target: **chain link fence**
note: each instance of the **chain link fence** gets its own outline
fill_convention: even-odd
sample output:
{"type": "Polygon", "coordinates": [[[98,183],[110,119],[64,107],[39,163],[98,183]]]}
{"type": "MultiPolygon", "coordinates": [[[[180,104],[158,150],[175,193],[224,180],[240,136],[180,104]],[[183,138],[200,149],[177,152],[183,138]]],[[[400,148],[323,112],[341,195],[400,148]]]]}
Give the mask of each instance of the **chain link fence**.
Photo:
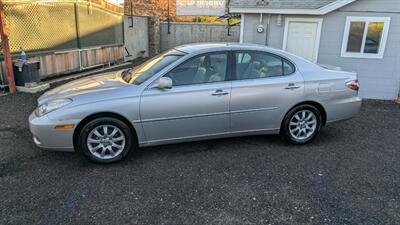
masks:
{"type": "Polygon", "coordinates": [[[11,53],[16,53],[20,52],[21,48],[30,53],[63,51],[71,49],[84,48],[99,46],[123,45],[123,15],[117,12],[111,11],[99,5],[84,1],[4,1],[4,9],[9,37],[11,53]]]}
{"type": "Polygon", "coordinates": [[[123,44],[123,15],[112,12],[93,4],[80,3],[77,4],[78,10],[77,9],[78,15],[79,45],[83,48],[95,46],[102,46],[116,44],[123,44]]]}

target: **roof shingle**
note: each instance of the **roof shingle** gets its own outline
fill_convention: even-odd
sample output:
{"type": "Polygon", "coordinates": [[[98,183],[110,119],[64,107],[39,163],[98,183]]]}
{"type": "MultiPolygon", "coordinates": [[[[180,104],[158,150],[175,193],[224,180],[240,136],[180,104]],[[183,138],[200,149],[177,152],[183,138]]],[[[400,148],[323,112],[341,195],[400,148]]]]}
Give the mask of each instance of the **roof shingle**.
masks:
{"type": "Polygon", "coordinates": [[[256,8],[261,7],[273,9],[319,9],[336,1],[338,0],[264,0],[267,4],[263,6],[263,5],[259,3],[263,1],[260,0],[231,0],[230,3],[230,7],[243,8],[256,8]]]}

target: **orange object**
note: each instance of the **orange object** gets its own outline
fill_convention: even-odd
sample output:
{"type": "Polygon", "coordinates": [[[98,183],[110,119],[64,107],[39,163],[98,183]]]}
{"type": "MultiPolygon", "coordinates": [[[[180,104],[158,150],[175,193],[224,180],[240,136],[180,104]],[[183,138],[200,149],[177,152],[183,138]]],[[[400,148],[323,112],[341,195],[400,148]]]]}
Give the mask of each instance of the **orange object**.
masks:
{"type": "Polygon", "coordinates": [[[15,80],[13,70],[12,59],[10,51],[9,42],[7,31],[6,21],[5,20],[5,16],[3,8],[3,4],[2,0],[0,0],[0,32],[3,48],[3,53],[5,61],[6,67],[7,77],[9,88],[10,93],[15,93],[16,91],[15,80]]]}
{"type": "Polygon", "coordinates": [[[64,124],[62,125],[57,125],[56,124],[55,129],[70,129],[74,128],[74,124],[64,124]]]}

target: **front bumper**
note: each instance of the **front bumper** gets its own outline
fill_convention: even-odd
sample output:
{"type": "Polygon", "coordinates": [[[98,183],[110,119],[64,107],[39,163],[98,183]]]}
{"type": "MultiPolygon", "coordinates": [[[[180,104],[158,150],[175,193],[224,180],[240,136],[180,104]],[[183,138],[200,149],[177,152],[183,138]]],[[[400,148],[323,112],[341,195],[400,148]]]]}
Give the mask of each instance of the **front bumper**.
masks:
{"type": "Polygon", "coordinates": [[[57,151],[67,151],[72,152],[74,151],[73,142],[73,135],[75,128],[79,121],[75,120],[54,120],[50,119],[47,115],[41,117],[37,117],[33,111],[29,118],[29,127],[32,134],[34,143],[39,147],[45,149],[57,151]],[[74,128],[70,129],[55,129],[55,126],[62,124],[75,124],[74,128]]]}

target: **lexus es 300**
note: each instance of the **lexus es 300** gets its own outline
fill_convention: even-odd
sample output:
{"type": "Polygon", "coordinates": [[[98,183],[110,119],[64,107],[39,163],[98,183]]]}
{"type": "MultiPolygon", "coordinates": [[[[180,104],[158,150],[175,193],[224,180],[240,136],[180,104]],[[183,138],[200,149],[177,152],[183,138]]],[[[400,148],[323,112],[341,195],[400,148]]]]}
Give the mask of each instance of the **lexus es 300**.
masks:
{"type": "Polygon", "coordinates": [[[359,84],[355,73],[328,69],[286,52],[261,46],[244,44],[210,44],[182,45],[157,56],[137,67],[121,71],[102,74],[73,81],[44,93],[38,100],[38,108],[30,115],[29,122],[34,142],[41,148],[63,151],[78,151],[91,160],[103,163],[115,162],[124,158],[129,152],[141,147],[189,141],[250,135],[280,134],[284,140],[294,144],[304,144],[312,141],[326,124],[351,118],[360,110],[361,99],[358,95],[359,84]]]}

